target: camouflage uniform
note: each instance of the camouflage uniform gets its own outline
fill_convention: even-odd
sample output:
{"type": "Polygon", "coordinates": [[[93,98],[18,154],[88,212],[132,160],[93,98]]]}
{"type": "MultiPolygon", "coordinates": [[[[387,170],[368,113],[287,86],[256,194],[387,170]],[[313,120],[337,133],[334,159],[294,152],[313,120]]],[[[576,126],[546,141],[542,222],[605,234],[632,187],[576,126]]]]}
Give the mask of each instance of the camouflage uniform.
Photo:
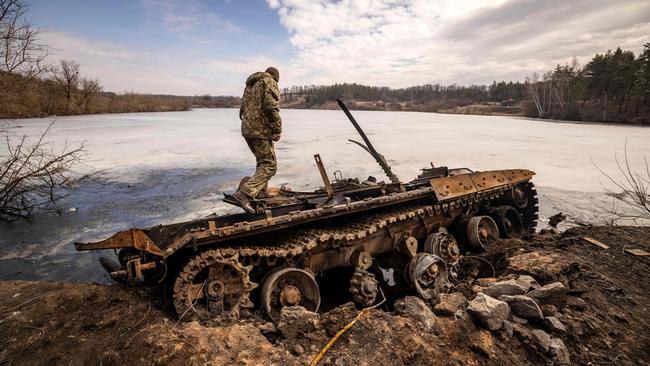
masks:
{"type": "Polygon", "coordinates": [[[268,181],[277,172],[277,165],[272,136],[281,134],[281,119],[279,113],[279,98],[280,94],[277,82],[272,75],[266,72],[257,72],[248,77],[240,108],[241,132],[256,160],[256,170],[253,176],[241,187],[241,191],[251,198],[255,198],[261,190],[267,188],[268,181]]]}

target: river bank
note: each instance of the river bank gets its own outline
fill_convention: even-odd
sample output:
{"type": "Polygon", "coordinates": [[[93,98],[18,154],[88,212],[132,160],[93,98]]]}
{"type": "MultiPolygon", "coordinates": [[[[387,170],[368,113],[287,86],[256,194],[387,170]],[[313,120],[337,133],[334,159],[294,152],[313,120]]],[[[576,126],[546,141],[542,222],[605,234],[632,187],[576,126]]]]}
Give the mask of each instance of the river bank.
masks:
{"type": "MultiPolygon", "coordinates": [[[[425,102],[421,103],[399,102],[390,103],[367,101],[359,101],[354,100],[346,102],[346,104],[350,110],[369,111],[412,112],[485,116],[493,116],[516,117],[525,118],[531,120],[586,124],[593,124],[633,126],[650,126],[650,121],[643,118],[638,118],[627,120],[620,120],[618,119],[609,121],[587,120],[565,120],[550,118],[541,118],[528,114],[525,103],[507,104],[503,105],[493,102],[474,103],[465,105],[455,105],[443,102],[425,102]]],[[[303,102],[289,102],[282,105],[282,109],[325,110],[340,110],[338,104],[334,101],[330,101],[320,104],[312,105],[308,105],[303,102]]]]}
{"type": "MultiPolygon", "coordinates": [[[[569,290],[566,294],[555,298],[559,303],[539,303],[545,318],[554,318],[553,323],[510,316],[509,321],[511,328],[489,331],[462,305],[452,314],[439,306],[408,308],[386,304],[364,315],[326,352],[321,365],[351,364],[540,365],[572,363],[580,365],[599,364],[637,365],[650,362],[650,324],[646,302],[650,281],[650,260],[646,257],[637,257],[622,251],[631,248],[650,250],[650,229],[641,227],[587,227],[570,229],[562,234],[542,234],[523,240],[504,240],[479,257],[492,263],[496,271],[494,279],[489,269],[479,271],[480,280],[461,275],[450,291],[470,301],[496,281],[530,275],[540,286],[560,282],[569,290]],[[591,237],[609,246],[607,250],[585,241],[583,237],[591,237]]],[[[0,282],[0,362],[14,365],[85,364],[119,365],[136,362],[149,365],[242,364],[302,365],[310,363],[334,334],[355,317],[357,311],[352,304],[343,304],[319,315],[317,323],[307,323],[289,328],[273,323],[260,312],[244,312],[238,321],[180,323],[152,289],[127,287],[119,284],[106,285],[39,282],[0,282]]],[[[408,304],[417,304],[416,300],[406,298],[408,304]]]]}

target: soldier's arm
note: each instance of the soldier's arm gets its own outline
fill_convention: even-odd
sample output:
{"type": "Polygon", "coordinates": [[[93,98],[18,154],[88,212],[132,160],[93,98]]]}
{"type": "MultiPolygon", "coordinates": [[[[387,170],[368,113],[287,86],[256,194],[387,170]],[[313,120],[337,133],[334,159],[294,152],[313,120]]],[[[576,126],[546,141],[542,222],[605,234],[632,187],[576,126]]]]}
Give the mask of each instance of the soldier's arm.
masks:
{"type": "Polygon", "coordinates": [[[280,135],[282,131],[282,123],[281,118],[279,112],[279,98],[280,96],[279,89],[275,81],[266,81],[265,83],[263,105],[263,111],[267,120],[270,124],[272,135],[280,135]]]}

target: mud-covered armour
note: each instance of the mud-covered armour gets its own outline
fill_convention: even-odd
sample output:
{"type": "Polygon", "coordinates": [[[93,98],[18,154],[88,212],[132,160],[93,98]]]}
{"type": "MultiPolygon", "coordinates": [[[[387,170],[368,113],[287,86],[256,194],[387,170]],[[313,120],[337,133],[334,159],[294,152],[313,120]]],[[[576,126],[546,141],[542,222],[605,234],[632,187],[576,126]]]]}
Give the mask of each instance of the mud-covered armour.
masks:
{"type": "Polygon", "coordinates": [[[240,108],[241,130],[242,136],[246,138],[256,138],[269,139],[274,135],[278,135],[282,132],[281,127],[282,123],[279,113],[279,101],[280,93],[278,85],[271,74],[264,72],[257,72],[248,77],[240,108]]]}

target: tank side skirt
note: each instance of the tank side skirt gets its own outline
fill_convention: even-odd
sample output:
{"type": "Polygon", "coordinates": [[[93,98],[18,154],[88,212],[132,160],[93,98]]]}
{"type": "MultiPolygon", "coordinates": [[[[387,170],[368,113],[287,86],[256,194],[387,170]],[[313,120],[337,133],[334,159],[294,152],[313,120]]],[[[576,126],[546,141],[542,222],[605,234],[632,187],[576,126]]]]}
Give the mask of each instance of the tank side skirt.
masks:
{"type": "MultiPolygon", "coordinates": [[[[226,227],[189,233],[178,238],[165,249],[166,257],[180,248],[187,245],[207,245],[242,237],[303,224],[327,218],[332,218],[352,213],[359,213],[370,210],[424,198],[435,192],[435,188],[427,187],[421,189],[379,197],[366,201],[351,202],[350,204],[291,213],[284,216],[251,222],[245,222],[226,227]]],[[[509,176],[507,171],[502,171],[508,181],[513,181],[517,183],[501,183],[495,188],[486,188],[482,187],[471,194],[466,194],[451,200],[437,198],[442,210],[446,210],[450,207],[465,205],[469,202],[483,200],[487,197],[492,196],[497,192],[501,192],[531,179],[533,172],[522,170],[519,176],[513,174],[509,176]]],[[[478,172],[482,174],[493,172],[478,172]]]]}
{"type": "Polygon", "coordinates": [[[349,265],[352,254],[356,251],[362,250],[374,255],[394,250],[397,243],[407,234],[422,240],[434,229],[448,226],[466,210],[472,210],[478,202],[497,198],[505,194],[506,189],[499,189],[484,195],[476,196],[474,200],[466,199],[435,205],[416,205],[375,214],[331,227],[298,229],[289,234],[287,239],[279,243],[261,245],[221,246],[214,248],[224,257],[238,255],[243,264],[253,264],[272,258],[274,262],[280,258],[289,258],[294,262],[300,262],[302,267],[315,273],[339,266],[349,265]]]}
{"type": "Polygon", "coordinates": [[[202,221],[207,227],[185,233],[173,240],[166,246],[162,243],[153,243],[142,230],[134,229],[118,233],[106,240],[94,243],[75,243],[77,250],[88,250],[136,247],[135,239],[129,246],[129,238],[136,230],[141,241],[148,244],[139,249],[164,258],[168,257],[179,249],[189,245],[194,247],[212,244],[261,233],[265,233],[324,219],[381,208],[386,206],[411,202],[430,197],[439,203],[431,207],[439,207],[435,210],[445,211],[450,208],[464,206],[468,203],[480,201],[499,192],[509,189],[524,182],[528,182],[534,173],[526,170],[492,171],[490,172],[479,172],[470,174],[471,178],[476,180],[489,174],[498,172],[499,180],[488,185],[499,184],[496,188],[489,189],[482,186],[479,191],[473,181],[471,184],[476,193],[462,195],[453,199],[448,195],[443,197],[436,185],[442,182],[451,181],[463,176],[454,176],[432,179],[431,186],[418,189],[350,203],[344,205],[294,212],[278,217],[272,217],[251,222],[242,222],[230,226],[218,228],[209,219],[202,221]],[[498,182],[504,178],[510,183],[498,182]],[[118,247],[115,239],[120,239],[118,247]]]}

